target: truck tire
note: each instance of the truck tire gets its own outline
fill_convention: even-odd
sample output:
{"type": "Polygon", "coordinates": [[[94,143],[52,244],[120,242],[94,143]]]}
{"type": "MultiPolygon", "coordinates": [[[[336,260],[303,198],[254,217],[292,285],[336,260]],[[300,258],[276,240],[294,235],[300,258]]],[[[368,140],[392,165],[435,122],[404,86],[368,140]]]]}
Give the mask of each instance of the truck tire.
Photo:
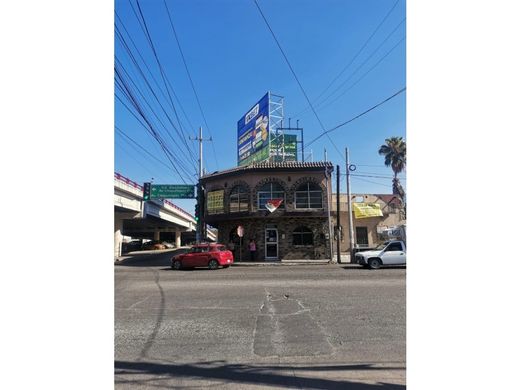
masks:
{"type": "Polygon", "coordinates": [[[370,269],[378,269],[381,267],[382,263],[380,259],[378,258],[369,258],[367,262],[370,269]]]}

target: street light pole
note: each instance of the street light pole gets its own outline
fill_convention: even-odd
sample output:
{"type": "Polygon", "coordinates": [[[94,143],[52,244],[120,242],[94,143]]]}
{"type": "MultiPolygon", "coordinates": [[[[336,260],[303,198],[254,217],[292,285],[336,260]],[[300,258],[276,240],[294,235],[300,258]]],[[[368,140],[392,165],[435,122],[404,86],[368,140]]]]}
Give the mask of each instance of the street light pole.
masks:
{"type": "Polygon", "coordinates": [[[354,257],[353,259],[354,247],[353,249],[354,242],[353,229],[352,208],[351,204],[350,183],[350,166],[349,159],[348,148],[345,148],[346,158],[346,174],[347,196],[347,207],[349,219],[349,230],[350,252],[350,262],[353,263],[354,257]]]}

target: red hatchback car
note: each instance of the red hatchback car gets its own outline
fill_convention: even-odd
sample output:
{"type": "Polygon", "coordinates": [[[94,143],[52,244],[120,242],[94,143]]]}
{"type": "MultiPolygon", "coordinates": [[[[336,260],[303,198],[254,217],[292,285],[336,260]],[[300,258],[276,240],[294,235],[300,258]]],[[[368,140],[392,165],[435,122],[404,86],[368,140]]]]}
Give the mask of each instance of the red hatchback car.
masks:
{"type": "Polygon", "coordinates": [[[221,266],[225,268],[229,267],[234,261],[232,252],[226,249],[225,245],[217,244],[199,244],[192,247],[190,251],[182,254],[177,255],[172,258],[172,269],[178,270],[182,268],[207,267],[212,270],[214,270],[221,266]]]}

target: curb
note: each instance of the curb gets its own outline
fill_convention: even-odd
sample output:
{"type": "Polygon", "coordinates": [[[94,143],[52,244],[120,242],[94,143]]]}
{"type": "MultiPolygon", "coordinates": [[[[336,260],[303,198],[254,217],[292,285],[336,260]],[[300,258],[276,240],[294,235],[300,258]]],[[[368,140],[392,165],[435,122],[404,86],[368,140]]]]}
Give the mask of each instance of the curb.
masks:
{"type": "Polygon", "coordinates": [[[254,267],[254,266],[258,267],[267,266],[290,266],[321,265],[337,265],[337,262],[330,262],[327,260],[323,261],[309,260],[289,260],[285,261],[281,261],[271,262],[233,262],[232,267],[236,266],[241,267],[254,267]]]}

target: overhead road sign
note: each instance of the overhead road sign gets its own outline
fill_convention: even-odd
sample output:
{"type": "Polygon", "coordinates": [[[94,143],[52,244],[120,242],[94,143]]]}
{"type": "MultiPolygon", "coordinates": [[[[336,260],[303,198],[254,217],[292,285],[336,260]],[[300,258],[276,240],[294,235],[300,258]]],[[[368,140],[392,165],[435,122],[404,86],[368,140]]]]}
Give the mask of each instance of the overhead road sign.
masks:
{"type": "Polygon", "coordinates": [[[191,199],[195,198],[195,185],[161,185],[151,184],[150,199],[191,199]]]}

